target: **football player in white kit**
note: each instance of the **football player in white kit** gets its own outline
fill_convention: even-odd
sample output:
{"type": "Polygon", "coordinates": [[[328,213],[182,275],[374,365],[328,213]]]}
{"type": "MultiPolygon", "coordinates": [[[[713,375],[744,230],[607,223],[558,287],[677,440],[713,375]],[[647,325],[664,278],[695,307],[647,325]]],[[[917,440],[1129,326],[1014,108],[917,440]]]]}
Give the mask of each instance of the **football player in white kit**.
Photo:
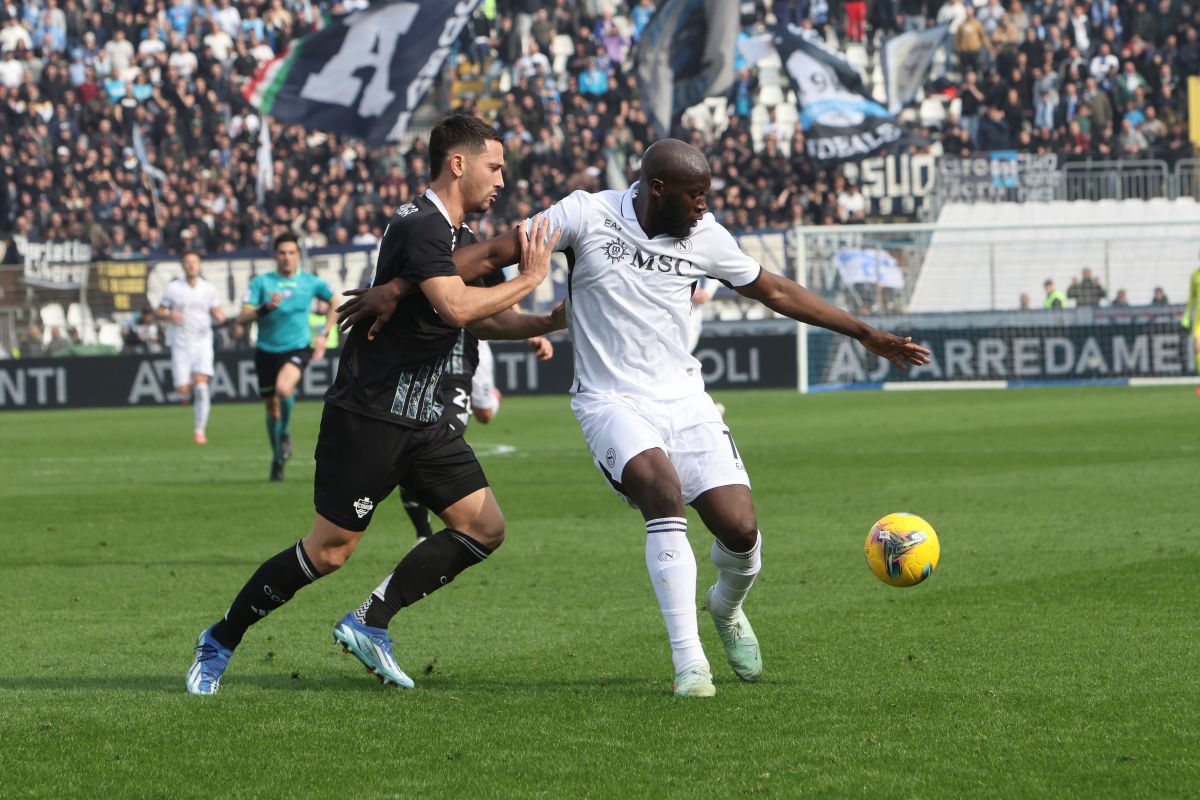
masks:
{"type": "Polygon", "coordinates": [[[161,299],[156,313],[159,318],[168,322],[167,342],[171,349],[172,372],[174,383],[185,404],[192,398],[194,415],[194,441],[199,444],[206,444],[206,427],[211,406],[209,382],[213,373],[214,352],[213,341],[213,323],[222,324],[225,320],[217,289],[200,275],[201,257],[196,251],[186,251],[182,257],[184,277],[171,280],[161,299]]]}
{"type": "MultiPolygon", "coordinates": [[[[697,565],[686,535],[685,505],[691,505],[715,537],[710,554],[718,577],[704,598],[734,672],[744,681],[757,681],[763,669],[759,645],[742,607],[761,565],[761,540],[747,472],[733,438],[704,387],[700,364],[688,351],[692,288],[708,275],[785,316],[855,338],[869,351],[901,367],[927,363],[929,351],[907,339],[873,328],[788,279],[765,270],[741,251],[733,237],[706,211],[711,175],[705,155],[682,141],[665,138],[645,150],[640,180],[626,191],[574,192],[546,212],[561,235],[556,249],[565,252],[568,262],[568,325],[576,362],[572,406],[596,465],[616,491],[642,512],[646,528],[645,561],[667,630],[675,674],[673,689],[677,696],[703,697],[715,694],[710,668],[699,639],[696,603],[697,565]]],[[[456,264],[465,279],[515,262],[520,251],[516,232],[457,251],[456,264]]],[[[343,308],[343,321],[392,313],[394,297],[410,289],[397,284],[374,287],[343,308]]]]}

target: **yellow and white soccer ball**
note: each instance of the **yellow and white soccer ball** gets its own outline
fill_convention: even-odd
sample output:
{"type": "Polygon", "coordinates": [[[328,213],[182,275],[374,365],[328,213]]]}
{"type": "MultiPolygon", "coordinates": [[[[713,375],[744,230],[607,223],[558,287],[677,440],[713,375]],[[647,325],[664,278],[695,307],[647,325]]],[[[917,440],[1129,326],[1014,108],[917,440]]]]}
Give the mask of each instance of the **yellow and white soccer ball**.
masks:
{"type": "Polygon", "coordinates": [[[915,586],[929,577],[937,566],[940,554],[940,545],[936,532],[926,520],[914,514],[901,512],[887,515],[874,525],[867,537],[865,545],[865,556],[872,573],[880,580],[892,586],[903,587],[915,586]]]}

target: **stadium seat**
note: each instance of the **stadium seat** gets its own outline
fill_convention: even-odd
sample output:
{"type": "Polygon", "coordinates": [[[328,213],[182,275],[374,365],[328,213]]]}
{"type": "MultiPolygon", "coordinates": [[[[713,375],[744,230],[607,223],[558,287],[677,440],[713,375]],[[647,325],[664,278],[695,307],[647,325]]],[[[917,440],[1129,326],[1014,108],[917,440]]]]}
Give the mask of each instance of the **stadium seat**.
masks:
{"type": "Polygon", "coordinates": [[[78,303],[72,303],[67,307],[66,319],[69,326],[78,330],[83,344],[96,344],[96,331],[90,308],[86,305],[78,303]]]}
{"type": "Polygon", "coordinates": [[[927,97],[922,102],[919,109],[919,118],[922,126],[932,128],[940,128],[947,118],[946,107],[941,97],[927,97]]]}
{"type": "Polygon", "coordinates": [[[759,104],[768,108],[776,107],[784,102],[784,93],[780,86],[776,85],[762,85],[759,92],[758,99],[759,104]]]}
{"type": "Polygon", "coordinates": [[[65,336],[66,333],[67,321],[63,307],[57,303],[51,303],[42,307],[40,311],[40,317],[42,322],[43,332],[43,341],[48,344],[50,340],[50,330],[52,326],[59,326],[65,336]]]}
{"type": "Polygon", "coordinates": [[[96,343],[114,347],[119,351],[123,346],[123,339],[121,326],[114,322],[107,320],[101,320],[98,325],[96,336],[96,343]]]}
{"type": "Polygon", "coordinates": [[[858,72],[864,79],[868,76],[870,68],[870,58],[864,45],[860,43],[850,43],[846,45],[845,54],[846,59],[858,72]]]}

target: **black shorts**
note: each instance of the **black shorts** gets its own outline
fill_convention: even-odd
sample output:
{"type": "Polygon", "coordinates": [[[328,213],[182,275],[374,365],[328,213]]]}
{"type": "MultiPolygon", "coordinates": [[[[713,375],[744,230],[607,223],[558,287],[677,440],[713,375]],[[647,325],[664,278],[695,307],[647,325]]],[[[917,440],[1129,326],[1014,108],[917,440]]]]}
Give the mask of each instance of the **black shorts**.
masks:
{"type": "Polygon", "coordinates": [[[307,347],[295,350],[277,353],[256,349],[255,354],[255,367],[260,397],[267,398],[274,396],[276,379],[283,366],[288,363],[294,364],[303,372],[311,359],[312,349],[307,347]]]}
{"type": "Polygon", "coordinates": [[[316,449],[316,466],[314,480],[314,505],[317,513],[342,528],[360,532],[366,530],[376,507],[399,485],[436,514],[488,484],[477,458],[458,430],[442,425],[428,429],[413,429],[361,415],[326,402],[324,407],[316,449]]]}

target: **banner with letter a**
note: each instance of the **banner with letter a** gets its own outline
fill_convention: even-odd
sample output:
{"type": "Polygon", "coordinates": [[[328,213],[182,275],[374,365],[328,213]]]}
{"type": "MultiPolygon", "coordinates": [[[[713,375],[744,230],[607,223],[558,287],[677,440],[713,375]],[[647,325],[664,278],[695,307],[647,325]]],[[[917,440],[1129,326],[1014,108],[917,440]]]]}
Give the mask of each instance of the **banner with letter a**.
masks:
{"type": "Polygon", "coordinates": [[[885,40],[881,49],[881,62],[888,101],[888,111],[894,114],[899,112],[906,104],[913,101],[923,84],[937,49],[947,37],[949,30],[948,23],[923,30],[910,31],[885,40]]]}
{"type": "Polygon", "coordinates": [[[360,138],[373,145],[400,140],[417,105],[439,73],[443,62],[480,0],[388,0],[330,19],[326,27],[292,42],[280,56],[267,64],[247,87],[244,94],[253,106],[278,120],[314,129],[360,138]]]}
{"type": "Polygon", "coordinates": [[[739,27],[738,4],[729,0],[667,0],[655,13],[643,31],[639,42],[635,70],[641,96],[651,121],[662,135],[670,135],[675,116],[708,97],[722,95],[732,87],[734,79],[733,66],[739,27]]]}
{"type": "Polygon", "coordinates": [[[776,48],[793,82],[800,109],[800,118],[809,157],[824,165],[863,158],[897,141],[904,135],[900,127],[886,109],[866,95],[860,75],[841,55],[827,48],[823,42],[807,38],[798,28],[777,26],[774,37],[776,48]]]}

